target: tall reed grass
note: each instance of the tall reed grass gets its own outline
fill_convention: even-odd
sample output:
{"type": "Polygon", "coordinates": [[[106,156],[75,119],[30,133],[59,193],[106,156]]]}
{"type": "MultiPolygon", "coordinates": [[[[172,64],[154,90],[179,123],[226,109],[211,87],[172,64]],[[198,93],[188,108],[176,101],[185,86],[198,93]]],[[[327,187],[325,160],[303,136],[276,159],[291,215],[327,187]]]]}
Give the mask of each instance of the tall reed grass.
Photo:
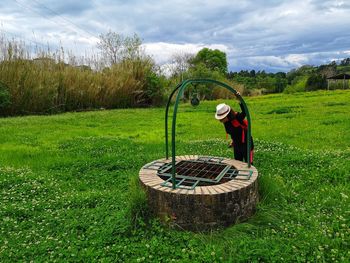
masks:
{"type": "Polygon", "coordinates": [[[2,36],[0,40],[0,95],[0,116],[34,114],[47,114],[68,111],[101,108],[119,108],[143,106],[158,104],[163,100],[163,90],[159,83],[158,77],[155,73],[155,64],[151,58],[145,55],[130,59],[125,59],[109,67],[104,67],[103,60],[97,55],[81,58],[76,57],[62,48],[57,51],[52,52],[49,47],[45,48],[36,48],[32,52],[25,43],[6,39],[2,36]],[[7,99],[9,103],[1,103],[7,99]]]}

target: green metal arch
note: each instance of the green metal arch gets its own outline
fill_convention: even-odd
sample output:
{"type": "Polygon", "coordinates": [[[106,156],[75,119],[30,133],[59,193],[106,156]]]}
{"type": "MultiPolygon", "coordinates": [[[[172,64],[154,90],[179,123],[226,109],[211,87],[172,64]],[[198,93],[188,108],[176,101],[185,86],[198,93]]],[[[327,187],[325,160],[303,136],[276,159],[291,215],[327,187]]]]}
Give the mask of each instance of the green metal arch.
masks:
{"type": "MultiPolygon", "coordinates": [[[[189,79],[185,80],[176,86],[176,87],[169,96],[166,108],[165,119],[165,130],[166,152],[166,159],[170,158],[168,152],[168,116],[170,104],[172,98],[176,91],[179,90],[178,94],[177,94],[173,112],[172,129],[172,180],[173,190],[176,186],[175,162],[176,152],[175,143],[176,119],[178,106],[180,99],[184,93],[184,89],[191,83],[212,83],[225,88],[232,92],[237,96],[237,91],[225,83],[216,80],[208,79],[189,79]]],[[[248,126],[247,137],[248,137],[247,144],[247,153],[248,167],[251,167],[250,152],[251,123],[250,113],[245,102],[241,96],[238,97],[244,108],[248,122],[248,126]]]]}

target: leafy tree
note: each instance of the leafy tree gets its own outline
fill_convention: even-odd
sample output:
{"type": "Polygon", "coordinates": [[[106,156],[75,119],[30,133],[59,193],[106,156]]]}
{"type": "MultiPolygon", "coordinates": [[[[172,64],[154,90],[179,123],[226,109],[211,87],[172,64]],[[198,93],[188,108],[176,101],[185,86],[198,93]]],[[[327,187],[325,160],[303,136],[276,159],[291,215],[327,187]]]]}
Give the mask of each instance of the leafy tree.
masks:
{"type": "Polygon", "coordinates": [[[271,77],[267,76],[259,76],[257,82],[257,88],[265,90],[267,93],[271,93],[275,92],[275,79],[271,77]]]}
{"type": "Polygon", "coordinates": [[[279,93],[283,92],[286,87],[287,87],[287,83],[286,74],[282,72],[277,72],[275,76],[275,88],[274,92],[278,92],[279,93]]]}
{"type": "Polygon", "coordinates": [[[344,59],[340,62],[341,67],[342,66],[349,66],[350,64],[350,58],[346,58],[344,59]]]}
{"type": "Polygon", "coordinates": [[[296,70],[298,69],[293,69],[287,73],[286,76],[287,80],[289,85],[292,85],[293,80],[298,77],[302,75],[299,71],[296,70]]]}
{"type": "Polygon", "coordinates": [[[328,65],[333,66],[337,66],[336,60],[335,62],[334,60],[328,65]]]}
{"type": "Polygon", "coordinates": [[[326,77],[330,77],[336,75],[337,73],[337,65],[333,63],[331,63],[327,65],[321,65],[317,68],[317,72],[321,75],[326,77]]]}
{"type": "Polygon", "coordinates": [[[286,88],[287,84],[286,73],[282,72],[272,73],[266,73],[265,71],[261,71],[255,72],[255,70],[247,71],[249,70],[242,70],[239,72],[231,72],[227,74],[227,78],[234,81],[244,85],[245,88],[249,90],[259,89],[263,89],[263,91],[268,93],[281,92],[286,88]]]}
{"type": "Polygon", "coordinates": [[[290,93],[303,92],[305,91],[305,87],[308,76],[297,76],[292,80],[291,84],[286,87],[283,92],[286,93],[290,93]]]}
{"type": "Polygon", "coordinates": [[[227,74],[228,70],[227,68],[228,66],[226,55],[226,53],[221,51],[217,49],[214,50],[206,48],[203,48],[203,49],[199,51],[195,57],[191,60],[192,65],[195,66],[199,65],[200,63],[204,64],[206,68],[210,70],[219,72],[222,74],[227,74]]]}
{"type": "MultiPolygon", "coordinates": [[[[225,81],[225,78],[220,72],[211,70],[203,63],[199,63],[195,67],[191,67],[184,75],[185,78],[207,78],[214,79],[220,81],[225,81]]],[[[192,92],[196,92],[200,98],[201,99],[212,99],[213,89],[216,86],[212,84],[206,84],[204,85],[200,84],[195,87],[189,87],[191,88],[185,90],[185,92],[184,96],[186,99],[190,98],[192,92]]]]}
{"type": "Polygon", "coordinates": [[[305,89],[307,91],[309,91],[321,89],[326,89],[327,87],[327,81],[326,77],[321,75],[322,74],[313,74],[309,76],[306,82],[305,89]]]}
{"type": "Polygon", "coordinates": [[[304,65],[297,69],[297,71],[298,71],[302,74],[310,74],[315,72],[315,67],[310,65],[304,65]]]}
{"type": "Polygon", "coordinates": [[[258,71],[258,74],[256,75],[263,77],[263,78],[266,77],[267,74],[266,73],[263,69],[262,71],[258,71]]]}
{"type": "Polygon", "coordinates": [[[317,67],[312,66],[308,65],[304,65],[296,69],[293,69],[286,74],[286,77],[288,81],[289,86],[290,85],[294,85],[295,83],[293,84],[293,80],[297,79],[301,79],[297,77],[305,76],[309,76],[317,71],[317,67]]]}
{"type": "Polygon", "coordinates": [[[154,105],[159,105],[163,102],[164,98],[163,93],[164,82],[165,80],[160,76],[154,72],[155,71],[151,69],[147,72],[146,77],[146,84],[145,88],[144,93],[146,99],[145,101],[147,106],[154,105]]]}
{"type": "Polygon", "coordinates": [[[277,72],[275,75],[276,77],[285,78],[287,77],[287,74],[284,72],[277,72]]]}

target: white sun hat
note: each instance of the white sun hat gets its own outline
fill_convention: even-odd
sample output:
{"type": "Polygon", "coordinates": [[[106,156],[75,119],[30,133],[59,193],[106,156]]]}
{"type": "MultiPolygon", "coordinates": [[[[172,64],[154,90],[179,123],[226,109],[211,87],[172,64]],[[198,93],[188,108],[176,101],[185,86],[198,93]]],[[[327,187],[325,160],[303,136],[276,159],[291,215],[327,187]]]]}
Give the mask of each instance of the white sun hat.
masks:
{"type": "Polygon", "coordinates": [[[229,113],[231,109],[230,106],[229,106],[224,103],[222,103],[216,106],[216,111],[215,118],[218,120],[224,119],[229,113]]]}

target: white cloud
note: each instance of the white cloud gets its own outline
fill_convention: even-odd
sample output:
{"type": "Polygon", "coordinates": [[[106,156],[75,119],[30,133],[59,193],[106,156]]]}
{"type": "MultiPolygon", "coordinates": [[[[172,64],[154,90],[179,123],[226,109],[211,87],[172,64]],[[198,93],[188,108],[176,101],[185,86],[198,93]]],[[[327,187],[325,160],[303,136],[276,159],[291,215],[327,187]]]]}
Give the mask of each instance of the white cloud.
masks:
{"type": "Polygon", "coordinates": [[[63,47],[81,54],[96,47],[97,36],[110,30],[127,35],[136,33],[143,39],[145,50],[160,64],[169,63],[174,53],[195,53],[204,47],[226,51],[231,69],[237,70],[251,68],[268,70],[266,71],[287,70],[305,64],[326,63],[335,58],[339,59],[349,56],[350,36],[350,2],[343,0],[267,0],[263,1],[243,0],[209,0],[204,2],[199,0],[188,1],[182,0],[157,1],[153,0],[142,1],[138,0],[125,1],[117,0],[106,0],[82,2],[66,0],[57,1],[49,0],[32,1],[28,0],[0,1],[0,29],[11,36],[20,36],[26,41],[42,42],[45,46],[49,41],[51,46],[62,44],[63,47]]]}
{"type": "Polygon", "coordinates": [[[285,61],[287,61],[289,65],[297,66],[299,67],[309,62],[309,58],[304,54],[290,54],[285,57],[285,61]]]}

